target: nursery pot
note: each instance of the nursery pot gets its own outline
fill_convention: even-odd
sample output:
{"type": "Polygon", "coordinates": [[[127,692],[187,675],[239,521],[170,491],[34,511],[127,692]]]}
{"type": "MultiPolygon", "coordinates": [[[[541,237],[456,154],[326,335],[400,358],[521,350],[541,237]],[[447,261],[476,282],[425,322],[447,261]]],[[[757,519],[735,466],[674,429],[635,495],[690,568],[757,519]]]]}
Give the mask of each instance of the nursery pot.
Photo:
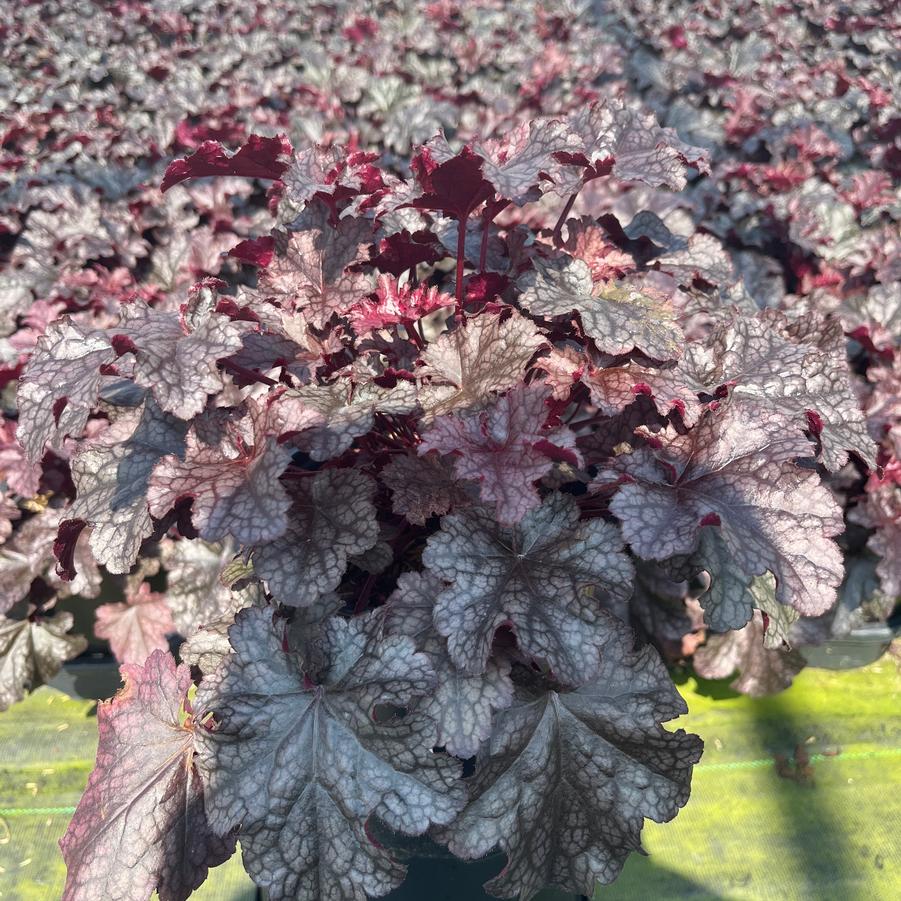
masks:
{"type": "Polygon", "coordinates": [[[798,650],[810,666],[827,669],[840,670],[863,667],[878,660],[888,649],[892,641],[899,633],[899,625],[890,623],[869,623],[852,630],[849,634],[830,639],[820,645],[801,645],[798,650]]]}
{"type": "MultiPolygon", "coordinates": [[[[384,901],[497,901],[497,896],[486,893],[482,886],[502,870],[506,861],[506,854],[494,852],[479,860],[465,861],[455,857],[445,848],[425,836],[411,837],[400,835],[374,819],[368,827],[376,840],[389,849],[394,857],[409,868],[407,876],[402,886],[384,897],[384,901]]],[[[535,896],[535,901],[587,901],[586,896],[554,889],[546,889],[535,896]]]]}

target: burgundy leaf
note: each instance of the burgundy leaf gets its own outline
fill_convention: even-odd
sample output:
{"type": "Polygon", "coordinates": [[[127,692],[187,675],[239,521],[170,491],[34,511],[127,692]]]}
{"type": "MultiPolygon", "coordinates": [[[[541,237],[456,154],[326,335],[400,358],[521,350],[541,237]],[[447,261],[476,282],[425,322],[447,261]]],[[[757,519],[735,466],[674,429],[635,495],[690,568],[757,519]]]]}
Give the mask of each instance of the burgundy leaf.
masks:
{"type": "Polygon", "coordinates": [[[209,176],[238,176],[278,180],[288,167],[286,156],[293,151],[285,136],[269,138],[251,135],[247,142],[231,155],[216,141],[204,141],[190,157],[173,161],[167,168],[160,188],[164,192],[175,185],[190,178],[209,176]]]}

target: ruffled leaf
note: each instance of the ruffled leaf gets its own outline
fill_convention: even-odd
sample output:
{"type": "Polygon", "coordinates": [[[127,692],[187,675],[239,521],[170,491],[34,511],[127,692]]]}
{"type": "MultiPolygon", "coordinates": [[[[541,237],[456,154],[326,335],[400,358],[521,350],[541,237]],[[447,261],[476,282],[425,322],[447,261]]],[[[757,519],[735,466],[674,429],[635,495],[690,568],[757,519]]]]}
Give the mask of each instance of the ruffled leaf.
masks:
{"type": "Polygon", "coordinates": [[[175,459],[184,454],[186,423],[161,410],[149,396],[141,408],[125,412],[97,439],[84,445],[71,461],[72,477],[76,487],[76,498],[68,512],[68,519],[85,521],[91,525],[90,546],[97,560],[114,573],[127,573],[138,556],[143,540],[153,532],[153,524],[147,502],[147,494],[152,472],[159,461],[168,454],[175,459]]]}
{"type": "Polygon", "coordinates": [[[419,391],[420,402],[425,410],[427,419],[457,410],[480,409],[492,391],[502,392],[514,387],[522,381],[526,366],[537,351],[546,344],[531,321],[517,315],[504,319],[496,315],[483,314],[469,320],[465,325],[443,334],[421,354],[425,366],[417,374],[430,379],[419,391]]]}
{"type": "Polygon", "coordinates": [[[473,675],[484,671],[495,632],[503,625],[511,624],[521,650],[550,665],[558,679],[576,685],[593,669],[606,638],[608,618],[602,609],[603,599],[610,603],[627,599],[632,590],[633,570],[616,527],[599,519],[579,523],[579,508],[571,496],[553,493],[512,528],[504,528],[481,507],[444,517],[440,531],[430,538],[422,560],[432,572],[451,584],[438,597],[435,609],[435,626],[447,638],[451,659],[463,671],[473,675]]]}
{"type": "Polygon", "coordinates": [[[696,651],[693,657],[694,667],[700,676],[711,679],[727,678],[738,672],[738,677],[730,684],[733,689],[754,698],[778,692],[788,688],[797,674],[805,665],[804,659],[796,652],[781,648],[775,649],[766,647],[764,642],[765,634],[763,617],[760,612],[755,612],[751,621],[741,629],[709,637],[705,645],[696,651]]]}
{"type": "Polygon", "coordinates": [[[426,656],[416,653],[412,641],[404,637],[377,638],[367,620],[329,620],[326,636],[327,663],[322,684],[315,684],[299,669],[297,657],[284,649],[282,629],[273,624],[271,608],[241,611],[229,635],[234,651],[201,687],[195,700],[199,718],[214,714],[215,726],[198,737],[202,766],[209,789],[207,809],[212,826],[222,834],[238,827],[246,868],[274,901],[298,897],[358,901],[388,892],[402,880],[404,869],[369,838],[364,825],[373,813],[405,834],[422,834],[432,823],[447,824],[462,805],[461,789],[453,785],[458,769],[449,759],[431,753],[435,730],[426,718],[412,714],[384,721],[373,715],[378,704],[405,707],[431,690],[435,676],[426,656]]]}
{"type": "Polygon", "coordinates": [[[87,648],[87,641],[83,636],[66,634],[73,624],[73,614],[62,611],[51,618],[34,618],[15,619],[0,616],[0,711],[4,711],[23,698],[25,694],[56,676],[64,662],[77,656],[87,648]]]}
{"type": "Polygon", "coordinates": [[[121,667],[125,686],[111,701],[101,702],[98,708],[99,743],[96,762],[83,796],[60,844],[68,869],[63,901],[85,901],[99,897],[113,901],[148,900],[155,889],[162,901],[183,901],[204,881],[209,867],[217,866],[234,852],[234,838],[219,838],[210,831],[204,809],[204,790],[194,762],[193,718],[183,718],[191,682],[189,666],[177,667],[169,654],[156,650],[143,666],[132,664],[121,667]]]}
{"type": "Polygon", "coordinates": [[[151,591],[148,583],[142,582],[136,591],[127,592],[125,601],[102,605],[97,608],[94,633],[99,638],[108,640],[114,655],[120,663],[133,664],[143,664],[154,650],[167,651],[169,646],[167,636],[175,632],[176,627],[165,598],[162,594],[151,591]]]}
{"type": "Polygon", "coordinates": [[[398,587],[380,611],[385,623],[384,630],[387,635],[406,635],[413,639],[418,650],[428,655],[435,669],[437,680],[436,688],[421,710],[435,721],[438,730],[437,744],[456,756],[464,759],[475,755],[481,745],[491,734],[492,719],[495,712],[510,706],[513,696],[513,685],[510,679],[510,662],[499,656],[489,660],[484,673],[468,674],[459,670],[449,658],[446,641],[433,628],[433,612],[436,599],[446,585],[431,572],[403,574],[398,581],[398,587]]]}
{"type": "Polygon", "coordinates": [[[625,539],[639,556],[656,561],[695,551],[702,528],[717,528],[738,569],[749,577],[771,571],[778,581],[777,600],[807,614],[821,613],[834,603],[842,571],[842,557],[831,538],[843,530],[842,514],[831,493],[819,483],[817,472],[795,465],[794,458],[810,454],[811,445],[780,414],[747,404],[733,404],[706,413],[688,434],[660,433],[652,439],[657,448],[645,447],[618,458],[612,469],[623,475],[609,509],[622,521],[625,539]]]}
{"type": "Polygon", "coordinates": [[[266,581],[273,596],[283,603],[295,606],[309,606],[320,596],[337,588],[348,564],[349,557],[366,551],[375,545],[379,532],[373,500],[375,484],[371,478],[354,470],[329,470],[298,480],[291,488],[291,504],[286,532],[277,539],[256,547],[253,553],[254,570],[258,576],[266,581]]]}
{"type": "Polygon", "coordinates": [[[482,502],[495,504],[498,521],[505,524],[517,523],[529,511],[541,503],[534,483],[552,470],[553,456],[568,457],[575,464],[579,458],[575,445],[575,436],[565,427],[545,428],[550,412],[546,404],[551,392],[544,386],[529,387],[521,386],[494,401],[488,409],[474,414],[453,414],[436,419],[419,444],[419,454],[434,451],[444,454],[455,454],[454,470],[457,478],[479,481],[482,502]]]}
{"type": "Polygon", "coordinates": [[[116,354],[106,334],[86,328],[66,318],[51,323],[38,343],[20,382],[17,395],[19,418],[17,435],[31,461],[39,461],[46,445],[58,448],[62,439],[68,435],[81,437],[104,378],[100,368],[114,361],[116,354]]]}
{"type": "Polygon", "coordinates": [[[548,260],[533,259],[533,268],[520,278],[519,285],[522,290],[520,301],[532,314],[549,318],[579,314],[585,332],[601,350],[614,355],[625,354],[637,349],[653,359],[662,360],[677,359],[681,354],[685,339],[669,306],[627,285],[609,282],[594,286],[589,268],[584,262],[565,256],[559,256],[548,260]]]}
{"type": "Polygon", "coordinates": [[[477,761],[476,775],[470,781],[471,803],[444,834],[453,853],[467,859],[482,857],[498,844],[507,855],[507,866],[485,888],[493,894],[530,899],[549,883],[582,894],[593,895],[597,882],[610,883],[618,876],[629,853],[641,850],[640,835],[645,817],[661,823],[672,819],[688,799],[692,768],[701,756],[702,743],[696,735],[666,731],[660,724],[687,711],[657,654],[648,645],[638,652],[630,652],[631,637],[626,627],[614,621],[609,626],[600,664],[588,683],[574,691],[544,690],[528,683],[519,687],[512,708],[498,713],[491,741],[477,761]]]}

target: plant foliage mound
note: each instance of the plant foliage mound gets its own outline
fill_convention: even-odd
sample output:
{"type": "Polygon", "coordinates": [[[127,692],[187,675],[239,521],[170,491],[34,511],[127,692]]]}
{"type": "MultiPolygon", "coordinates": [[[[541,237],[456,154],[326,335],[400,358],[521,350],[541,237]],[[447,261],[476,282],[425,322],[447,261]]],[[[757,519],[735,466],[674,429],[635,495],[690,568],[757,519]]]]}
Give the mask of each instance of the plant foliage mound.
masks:
{"type": "MultiPolygon", "coordinates": [[[[63,841],[68,899],[185,899],[240,844],[246,869],[271,898],[358,901],[390,893],[405,877],[391,840],[427,834],[465,860],[502,850],[507,864],[487,890],[528,900],[547,884],[586,894],[617,877],[646,820],[669,821],[686,802],[701,740],[663,725],[686,711],[664,664],[693,656],[696,669],[754,695],[785,688],[804,663],[796,648],[889,616],[899,593],[901,411],[898,407],[897,123],[871,17],[842,28],[804,7],[788,27],[754,29],[697,10],[685,22],[669,6],[475,3],[247,4],[190,0],[169,11],[129,1],[102,15],[90,48],[73,37],[94,4],[48,2],[3,11],[9,74],[24,79],[4,120],[0,371],[5,405],[0,444],[0,704],[5,708],[101,638],[122,664],[123,691],[100,706],[98,763],[63,841]],[[720,36],[729,32],[780,91],[759,91],[753,66],[720,58],[720,36]],[[817,29],[830,31],[837,63],[824,56],[817,29]],[[95,608],[91,639],[70,630],[95,608]]],[[[748,1],[735,16],[760,16],[764,5],[748,1]]]]}

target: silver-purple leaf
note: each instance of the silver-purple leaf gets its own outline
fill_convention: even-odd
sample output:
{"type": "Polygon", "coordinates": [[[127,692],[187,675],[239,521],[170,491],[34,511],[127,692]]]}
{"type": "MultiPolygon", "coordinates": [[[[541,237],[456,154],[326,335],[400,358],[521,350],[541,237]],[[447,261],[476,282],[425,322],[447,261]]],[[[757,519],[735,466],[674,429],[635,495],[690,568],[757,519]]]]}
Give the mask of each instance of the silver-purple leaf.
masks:
{"type": "Polygon", "coordinates": [[[753,697],[759,697],[778,692],[788,688],[794,677],[806,665],[803,657],[795,651],[782,648],[766,648],[763,615],[755,611],[751,621],[741,629],[723,634],[710,636],[704,646],[695,651],[692,662],[698,674],[707,679],[722,679],[739,673],[730,686],[735,690],[753,697]]]}
{"type": "Polygon", "coordinates": [[[778,581],[777,600],[807,614],[821,613],[834,603],[842,574],[842,555],[831,538],[843,530],[841,510],[814,470],[798,466],[793,459],[811,454],[811,445],[783,415],[747,402],[729,404],[707,412],[685,436],[663,431],[654,438],[657,448],[643,447],[617,458],[612,467],[622,478],[609,508],[622,522],[624,537],[638,556],[655,561],[695,551],[702,528],[718,528],[736,566],[749,577],[771,571],[778,581]]]}
{"type": "Polygon", "coordinates": [[[424,525],[427,519],[434,515],[442,515],[458,507],[468,506],[473,499],[466,490],[466,485],[454,479],[451,461],[434,455],[420,457],[410,453],[393,455],[380,474],[381,480],[391,491],[393,512],[403,515],[413,524],[424,525]]]}
{"type": "Polygon", "coordinates": [[[400,883],[405,869],[368,838],[365,821],[374,814],[392,828],[408,834],[422,834],[431,823],[448,824],[463,804],[456,763],[431,751],[435,730],[428,719],[414,713],[386,720],[374,716],[377,705],[407,706],[433,689],[434,673],[427,657],[417,653],[409,637],[378,637],[371,618],[348,621],[332,617],[327,626],[325,649],[329,664],[319,685],[306,678],[295,655],[284,650],[283,626],[274,625],[272,608],[256,608],[240,612],[229,634],[234,651],[199,689],[195,706],[201,719],[213,713],[215,726],[198,737],[200,759],[208,790],[207,811],[213,828],[224,834],[238,826],[246,870],[268,890],[271,900],[302,899],[330,901],[366,901],[366,895],[383,895],[400,883]]]}
{"type": "Polygon", "coordinates": [[[512,707],[497,714],[493,737],[477,761],[476,773],[470,781],[471,802],[454,823],[442,833],[453,853],[466,859],[482,857],[498,845],[507,855],[507,866],[485,888],[493,894],[529,901],[547,884],[592,896],[597,883],[613,882],[631,851],[641,851],[640,835],[645,817],[661,823],[672,819],[688,799],[692,768],[700,757],[703,745],[698,737],[680,730],[671,733],[659,725],[688,710],[655,651],[647,645],[639,652],[630,651],[631,634],[625,626],[613,620],[599,666],[588,683],[571,693],[520,685],[512,707]]]}
{"type": "Polygon", "coordinates": [[[216,365],[217,361],[242,349],[242,335],[249,329],[249,323],[232,321],[226,317],[208,310],[202,310],[190,321],[178,312],[156,309],[139,300],[123,306],[122,320],[112,333],[128,339],[134,348],[134,381],[139,385],[151,390],[161,409],[186,421],[200,413],[206,405],[208,395],[219,393],[224,385],[222,376],[216,365]]]}
{"type": "Polygon", "coordinates": [[[822,461],[829,471],[836,471],[846,462],[848,450],[853,451],[871,467],[875,465],[874,444],[867,431],[864,417],[852,386],[845,348],[846,342],[839,322],[812,315],[793,321],[778,311],[768,310],[754,317],[733,317],[717,331],[712,340],[715,369],[706,375],[711,389],[727,383],[736,398],[746,398],[795,419],[797,429],[811,429],[817,433],[822,447],[822,461]]]}
{"type": "Polygon", "coordinates": [[[0,616],[0,711],[4,711],[30,691],[53,678],[60,670],[64,662],[77,656],[87,648],[87,641],[83,636],[66,634],[75,621],[71,612],[59,612],[51,618],[17,619],[0,616]]]}
{"type": "Polygon", "coordinates": [[[114,360],[116,353],[104,332],[85,328],[65,317],[51,323],[38,342],[19,384],[17,398],[19,416],[17,435],[31,462],[39,461],[47,444],[57,449],[65,436],[80,437],[84,429],[104,379],[100,369],[114,360]]]}
{"type": "Polygon", "coordinates": [[[292,223],[292,227],[304,229],[289,233],[275,232],[276,257],[260,274],[259,288],[264,295],[278,299],[286,311],[297,310],[314,326],[322,327],[334,313],[343,314],[375,288],[375,277],[351,267],[366,260],[365,249],[376,239],[372,222],[366,219],[343,218],[335,228],[329,224],[324,206],[318,205],[300,214],[308,221],[292,223]]]}
{"type": "Polygon", "coordinates": [[[385,624],[385,635],[406,635],[413,639],[418,650],[430,656],[437,675],[437,687],[420,711],[434,720],[438,729],[437,744],[457,757],[468,758],[476,754],[482,743],[490,737],[494,712],[510,706],[513,696],[513,686],[510,676],[510,662],[499,655],[488,660],[484,673],[465,674],[449,658],[446,640],[434,630],[433,613],[436,599],[445,587],[445,583],[431,572],[406,572],[398,579],[398,587],[380,612],[385,624]]]}
{"type": "Polygon", "coordinates": [[[76,487],[76,497],[68,513],[68,519],[81,519],[91,525],[90,545],[96,559],[114,573],[127,573],[139,554],[142,542],[154,529],[147,502],[147,494],[152,472],[160,460],[167,455],[177,458],[184,454],[187,424],[160,409],[152,397],[148,396],[141,408],[124,412],[98,439],[85,443],[71,460],[72,477],[76,487]]]}
{"type": "Polygon", "coordinates": [[[430,538],[422,559],[428,570],[451,584],[437,597],[434,625],[447,639],[451,660],[466,673],[477,674],[485,669],[496,630],[510,623],[522,651],[548,663],[560,681],[576,685],[592,671],[607,635],[608,618],[602,607],[630,597],[634,572],[616,527],[598,518],[580,523],[578,506],[572,497],[555,491],[513,527],[504,528],[482,507],[443,517],[441,530],[430,538]]]}
{"type": "Polygon", "coordinates": [[[164,456],[154,468],[148,492],[149,510],[154,516],[163,517],[181,498],[192,497],[192,522],[202,538],[208,541],[220,541],[231,535],[238,543],[249,544],[273,540],[287,529],[288,497],[278,480],[289,462],[291,450],[279,445],[274,438],[258,436],[254,445],[235,458],[226,457],[218,449],[202,446],[193,429],[188,433],[187,448],[183,460],[174,455],[164,456]]]}
{"type": "Polygon", "coordinates": [[[736,563],[735,556],[716,529],[703,529],[701,534],[697,553],[692,557],[692,561],[706,571],[710,579],[709,588],[697,598],[704,611],[704,621],[714,632],[724,632],[743,628],[751,619],[755,608],[767,613],[769,623],[765,636],[766,647],[779,647],[787,637],[790,626],[800,615],[796,608],[780,603],[776,598],[776,590],[774,576],[768,572],[761,576],[750,577],[736,563]]]}
{"type": "Polygon", "coordinates": [[[417,452],[424,454],[430,451],[455,455],[454,470],[458,479],[471,479],[479,482],[481,499],[486,505],[494,502],[498,521],[505,524],[517,523],[528,511],[541,503],[534,483],[552,470],[553,460],[542,449],[549,444],[567,450],[576,457],[575,436],[564,426],[545,428],[550,412],[546,403],[551,393],[547,387],[522,385],[495,399],[485,410],[467,414],[454,414],[438,417],[424,434],[417,452]]]}
{"type": "Polygon", "coordinates": [[[275,407],[283,421],[283,433],[298,431],[291,440],[293,444],[308,452],[315,461],[330,460],[346,451],[355,439],[369,432],[373,427],[375,414],[406,414],[416,408],[416,389],[410,382],[400,381],[392,388],[380,387],[373,379],[373,374],[361,369],[347,377],[340,377],[327,385],[308,385],[296,390],[289,391],[280,396],[275,407]]]}
{"type": "Polygon", "coordinates": [[[247,603],[246,598],[226,585],[222,579],[223,572],[236,555],[235,544],[230,539],[219,543],[209,543],[200,539],[176,541],[170,540],[161,543],[161,561],[166,572],[166,600],[179,633],[187,637],[199,626],[212,624],[231,617],[247,603]]]}
{"type": "Polygon", "coordinates": [[[517,314],[503,320],[497,315],[483,313],[450,332],[445,332],[426,348],[422,355],[425,366],[416,374],[430,379],[420,387],[419,398],[427,420],[457,410],[481,409],[492,391],[502,392],[521,384],[526,366],[537,351],[547,345],[532,322],[517,314]]]}
{"type": "Polygon", "coordinates": [[[253,552],[254,572],[267,582],[270,592],[280,602],[294,606],[309,606],[320,596],[337,588],[348,564],[348,557],[365,552],[377,542],[379,533],[374,503],[375,482],[368,476],[355,470],[325,470],[310,477],[297,479],[290,488],[291,507],[288,513],[288,528],[278,539],[256,546],[253,552]]]}

